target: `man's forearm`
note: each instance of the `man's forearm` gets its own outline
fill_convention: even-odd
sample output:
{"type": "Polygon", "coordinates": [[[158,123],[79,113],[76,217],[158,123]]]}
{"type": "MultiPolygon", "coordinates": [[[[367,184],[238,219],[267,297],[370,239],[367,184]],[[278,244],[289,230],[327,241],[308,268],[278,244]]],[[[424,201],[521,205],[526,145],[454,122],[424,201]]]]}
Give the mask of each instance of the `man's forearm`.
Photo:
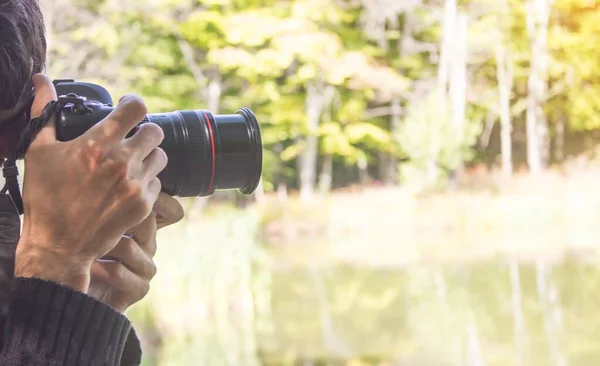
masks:
{"type": "Polygon", "coordinates": [[[51,242],[44,245],[37,245],[25,237],[18,243],[15,264],[15,277],[34,278],[50,281],[69,287],[80,292],[87,293],[90,280],[90,272],[91,264],[86,260],[72,257],[64,253],[59,253],[51,249],[51,242]]]}

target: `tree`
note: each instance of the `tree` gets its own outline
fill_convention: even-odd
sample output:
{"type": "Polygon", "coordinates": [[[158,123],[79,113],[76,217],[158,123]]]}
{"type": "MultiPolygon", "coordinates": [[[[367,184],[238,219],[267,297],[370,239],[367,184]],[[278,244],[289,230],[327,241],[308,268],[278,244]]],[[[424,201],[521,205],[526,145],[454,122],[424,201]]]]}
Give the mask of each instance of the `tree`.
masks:
{"type": "Polygon", "coordinates": [[[510,50],[507,44],[509,38],[507,32],[511,28],[505,25],[510,22],[510,10],[508,0],[503,0],[501,9],[498,15],[499,21],[499,40],[496,49],[497,80],[498,84],[498,103],[501,125],[501,142],[502,172],[505,177],[511,176],[513,167],[512,162],[512,128],[510,104],[511,94],[513,83],[513,67],[510,50]]]}
{"type": "Polygon", "coordinates": [[[527,29],[531,45],[531,51],[530,72],[528,84],[527,109],[527,144],[528,162],[531,173],[536,174],[542,171],[547,164],[549,157],[549,132],[548,123],[543,110],[543,105],[547,100],[548,96],[547,89],[547,76],[549,59],[547,41],[548,29],[552,5],[554,0],[528,0],[526,4],[527,24],[527,29]]]}

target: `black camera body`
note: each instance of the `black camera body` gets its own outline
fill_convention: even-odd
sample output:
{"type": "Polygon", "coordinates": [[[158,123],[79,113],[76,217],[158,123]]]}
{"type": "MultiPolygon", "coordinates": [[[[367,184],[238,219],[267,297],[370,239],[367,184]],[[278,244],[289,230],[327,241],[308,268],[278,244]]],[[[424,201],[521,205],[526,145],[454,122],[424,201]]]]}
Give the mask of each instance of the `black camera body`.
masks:
{"type": "MultiPolygon", "coordinates": [[[[238,189],[244,194],[251,194],[257,188],[262,172],[262,143],[258,122],[252,111],[244,107],[234,114],[226,115],[214,115],[206,110],[175,111],[166,113],[149,114],[139,123],[154,123],[160,126],[166,136],[160,146],[166,153],[169,159],[167,166],[158,176],[162,183],[163,191],[173,196],[188,197],[212,195],[216,190],[238,189]]],[[[57,113],[56,120],[57,140],[68,141],[79,137],[94,125],[108,116],[114,109],[112,99],[107,90],[100,85],[63,79],[53,81],[63,108],[57,113]]],[[[135,133],[135,129],[130,132],[129,137],[135,133]]]]}

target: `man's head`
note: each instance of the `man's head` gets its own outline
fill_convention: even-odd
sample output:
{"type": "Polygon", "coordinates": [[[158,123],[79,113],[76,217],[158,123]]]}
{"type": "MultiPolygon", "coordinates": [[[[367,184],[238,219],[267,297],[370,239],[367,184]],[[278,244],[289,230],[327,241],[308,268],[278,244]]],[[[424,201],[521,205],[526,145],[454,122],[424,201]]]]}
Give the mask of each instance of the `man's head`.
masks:
{"type": "Polygon", "coordinates": [[[23,110],[27,102],[31,101],[32,76],[43,71],[46,58],[46,42],[44,24],[38,0],[0,0],[0,125],[10,119],[14,118],[15,114],[23,110]]]}

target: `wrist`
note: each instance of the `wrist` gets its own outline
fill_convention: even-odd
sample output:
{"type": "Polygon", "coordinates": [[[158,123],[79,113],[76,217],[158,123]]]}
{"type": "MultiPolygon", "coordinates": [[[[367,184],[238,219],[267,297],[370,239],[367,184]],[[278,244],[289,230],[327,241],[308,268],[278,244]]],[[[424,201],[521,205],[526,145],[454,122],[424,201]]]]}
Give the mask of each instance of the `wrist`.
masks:
{"type": "Polygon", "coordinates": [[[90,273],[92,261],[82,259],[67,253],[62,253],[52,249],[48,243],[45,245],[37,245],[23,237],[17,246],[15,262],[15,277],[36,278],[54,282],[74,289],[81,292],[87,292],[90,280],[90,273]]]}

